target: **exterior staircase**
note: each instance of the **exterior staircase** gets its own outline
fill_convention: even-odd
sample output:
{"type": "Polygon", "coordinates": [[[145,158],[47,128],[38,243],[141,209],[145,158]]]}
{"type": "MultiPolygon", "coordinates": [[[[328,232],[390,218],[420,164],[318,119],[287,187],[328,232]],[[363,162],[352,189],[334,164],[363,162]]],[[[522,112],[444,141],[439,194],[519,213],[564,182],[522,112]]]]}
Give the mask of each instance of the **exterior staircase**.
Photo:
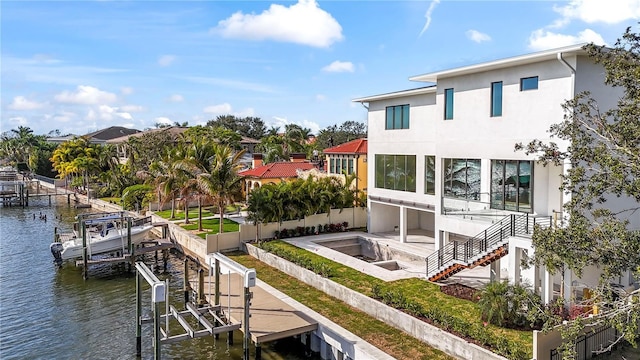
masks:
{"type": "Polygon", "coordinates": [[[428,279],[435,282],[444,280],[461,271],[479,266],[486,266],[508,254],[508,246],[509,238],[513,236],[532,234],[535,225],[546,227],[551,226],[551,217],[536,218],[526,214],[518,215],[512,214],[493,224],[481,233],[462,242],[454,241],[449,243],[426,258],[426,274],[428,279]]]}

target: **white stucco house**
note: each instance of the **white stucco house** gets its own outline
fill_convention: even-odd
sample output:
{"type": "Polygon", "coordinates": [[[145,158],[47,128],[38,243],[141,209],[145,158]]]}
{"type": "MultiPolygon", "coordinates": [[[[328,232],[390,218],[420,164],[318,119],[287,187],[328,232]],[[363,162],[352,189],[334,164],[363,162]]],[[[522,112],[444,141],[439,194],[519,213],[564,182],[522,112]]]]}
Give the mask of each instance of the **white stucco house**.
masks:
{"type": "MultiPolygon", "coordinates": [[[[461,270],[478,265],[491,265],[494,274],[505,268],[512,281],[527,281],[548,301],[559,294],[560,275],[552,276],[544,269],[520,268],[521,259],[534,251],[530,236],[535,222],[547,227],[562,219],[562,206],[571,196],[560,191],[561,176],[571,164],[544,166],[535,162],[535,157],[513,149],[516,143],[527,143],[534,139],[550,141],[548,130],[550,126],[563,120],[564,113],[561,104],[587,89],[604,110],[615,106],[621,92],[604,85],[604,70],[589,59],[581,45],[577,45],[414,76],[409,79],[425,85],[419,88],[353,99],[368,107],[368,185],[369,233],[398,232],[400,242],[406,242],[409,234],[422,234],[434,238],[436,252],[427,258],[427,277],[434,281],[442,280],[461,270]]],[[[581,288],[597,284],[598,271],[586,271],[581,280],[565,273],[565,297],[581,296],[581,288]]],[[[632,285],[631,274],[623,274],[617,281],[624,286],[632,285]]],[[[631,220],[634,227],[640,229],[640,217],[631,220]]],[[[569,145],[560,143],[561,148],[569,145]]]]}

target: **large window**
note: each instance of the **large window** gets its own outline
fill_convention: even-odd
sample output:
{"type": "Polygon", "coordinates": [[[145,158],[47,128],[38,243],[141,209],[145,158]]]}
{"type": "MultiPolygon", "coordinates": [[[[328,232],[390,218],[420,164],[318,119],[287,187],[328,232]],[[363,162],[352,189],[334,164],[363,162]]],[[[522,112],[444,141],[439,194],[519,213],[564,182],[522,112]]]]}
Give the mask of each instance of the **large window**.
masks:
{"type": "Polygon", "coordinates": [[[480,200],[481,162],[479,159],[444,159],[443,177],[444,185],[444,195],[448,197],[461,198],[471,200],[480,200]]]}
{"type": "Polygon", "coordinates": [[[354,163],[352,158],[336,157],[332,157],[328,160],[330,161],[330,166],[329,173],[334,174],[343,174],[344,171],[348,175],[352,174],[355,170],[354,169],[354,163]]]}
{"type": "Polygon", "coordinates": [[[425,156],[425,184],[424,193],[434,195],[435,193],[435,156],[425,156]]]}
{"type": "Polygon", "coordinates": [[[453,119],[453,103],[454,99],[453,97],[454,91],[453,93],[453,88],[449,88],[444,90],[445,105],[444,106],[444,119],[447,120],[453,119]]]}
{"type": "Polygon", "coordinates": [[[493,82],[491,85],[491,117],[497,117],[502,116],[502,96],[503,82],[493,82]]]}
{"type": "Polygon", "coordinates": [[[399,105],[397,106],[392,106],[386,107],[386,122],[385,129],[409,129],[409,105],[399,105]]]}
{"type": "Polygon", "coordinates": [[[416,155],[389,155],[375,154],[375,184],[376,188],[414,192],[416,191],[416,155]]]}
{"type": "Polygon", "coordinates": [[[538,89],[538,76],[534,77],[521,78],[520,80],[520,91],[533,90],[538,89]]]}
{"type": "Polygon", "coordinates": [[[491,183],[491,208],[498,209],[522,212],[532,212],[533,187],[532,184],[532,161],[504,160],[492,160],[491,165],[491,172],[492,176],[491,183]]]}

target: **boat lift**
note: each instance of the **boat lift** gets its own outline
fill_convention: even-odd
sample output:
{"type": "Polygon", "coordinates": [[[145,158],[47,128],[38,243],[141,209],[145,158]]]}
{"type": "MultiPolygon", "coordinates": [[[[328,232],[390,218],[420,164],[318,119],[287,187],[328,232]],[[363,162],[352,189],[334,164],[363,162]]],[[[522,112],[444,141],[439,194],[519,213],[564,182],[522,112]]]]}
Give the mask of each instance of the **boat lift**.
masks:
{"type": "MultiPolygon", "coordinates": [[[[219,253],[207,255],[210,273],[215,272],[215,305],[201,304],[197,306],[190,302],[185,303],[186,310],[178,311],[174,306],[169,304],[168,295],[169,284],[168,280],[164,281],[159,280],[143,262],[136,262],[135,267],[137,272],[136,281],[136,355],[140,358],[142,350],[141,342],[142,324],[153,322],[154,326],[154,336],[153,340],[154,356],[156,360],[161,359],[161,345],[206,336],[216,336],[221,333],[226,332],[232,333],[244,326],[244,340],[243,344],[245,360],[249,359],[250,334],[249,329],[249,308],[252,293],[248,289],[255,286],[256,278],[255,269],[248,269],[219,253]],[[220,277],[221,266],[230,273],[232,271],[244,276],[244,319],[242,323],[233,323],[229,316],[224,316],[220,301],[219,275],[220,277]],[[142,277],[151,287],[151,300],[153,308],[153,318],[142,318],[142,277]],[[169,324],[171,319],[176,319],[185,332],[178,335],[171,335],[169,324]],[[185,317],[192,315],[203,329],[197,330],[191,326],[185,317]],[[160,316],[160,305],[163,301],[165,305],[165,314],[160,316]],[[161,327],[161,318],[164,318],[165,328],[161,327]]],[[[211,284],[209,279],[209,294],[211,294],[211,284]]]]}

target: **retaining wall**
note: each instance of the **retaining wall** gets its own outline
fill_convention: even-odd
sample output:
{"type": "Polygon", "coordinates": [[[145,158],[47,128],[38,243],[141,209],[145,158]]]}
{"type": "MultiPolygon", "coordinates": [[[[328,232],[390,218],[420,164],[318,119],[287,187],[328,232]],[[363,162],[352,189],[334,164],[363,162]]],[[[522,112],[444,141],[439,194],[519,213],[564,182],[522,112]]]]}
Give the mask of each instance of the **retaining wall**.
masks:
{"type": "Polygon", "coordinates": [[[248,253],[259,260],[284,272],[372,316],[434,347],[460,359],[477,360],[507,360],[505,358],[429,324],[383,303],[343,286],[283,259],[266,252],[250,244],[245,244],[248,253]]]}

